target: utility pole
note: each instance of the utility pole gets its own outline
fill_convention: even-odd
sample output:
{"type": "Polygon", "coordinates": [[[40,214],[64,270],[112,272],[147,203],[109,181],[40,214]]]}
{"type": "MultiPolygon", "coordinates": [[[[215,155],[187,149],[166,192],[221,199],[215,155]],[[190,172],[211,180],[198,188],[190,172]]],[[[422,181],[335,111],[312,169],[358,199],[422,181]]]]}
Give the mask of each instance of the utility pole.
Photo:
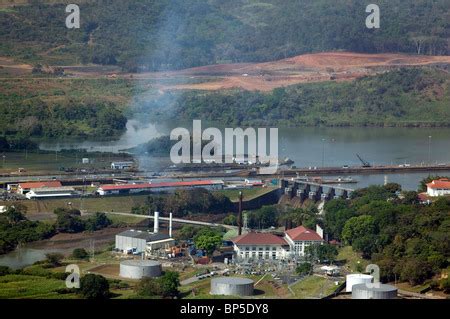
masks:
{"type": "Polygon", "coordinates": [[[239,193],[239,204],[238,221],[238,235],[241,235],[242,233],[242,204],[243,194],[241,190],[239,193]]]}

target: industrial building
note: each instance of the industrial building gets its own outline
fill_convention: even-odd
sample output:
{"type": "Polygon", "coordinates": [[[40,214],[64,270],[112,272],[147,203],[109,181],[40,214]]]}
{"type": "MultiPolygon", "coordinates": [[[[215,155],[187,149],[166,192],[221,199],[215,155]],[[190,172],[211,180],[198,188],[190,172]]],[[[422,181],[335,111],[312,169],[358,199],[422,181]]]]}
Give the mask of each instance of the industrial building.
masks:
{"type": "Polygon", "coordinates": [[[316,244],[324,244],[323,233],[318,228],[319,233],[307,228],[303,226],[301,226],[285,231],[285,239],[287,243],[288,243],[290,247],[290,251],[292,256],[297,256],[301,257],[305,256],[305,248],[311,245],[316,244]],[[321,233],[322,235],[318,234],[321,233]]]}
{"type": "Polygon", "coordinates": [[[250,279],[238,277],[218,277],[220,278],[215,278],[211,280],[211,284],[210,293],[212,295],[239,296],[252,296],[254,293],[254,281],[250,279]]]}
{"type": "Polygon", "coordinates": [[[146,192],[169,192],[181,189],[203,188],[211,190],[219,190],[223,188],[224,182],[221,180],[201,180],[197,181],[190,181],[172,182],[150,183],[131,184],[109,185],[103,185],[98,188],[97,193],[101,196],[111,195],[128,194],[132,194],[146,192]]]}
{"type": "Polygon", "coordinates": [[[263,233],[251,232],[244,234],[232,239],[235,258],[239,261],[256,260],[281,260],[289,258],[302,257],[305,255],[305,248],[311,245],[324,243],[324,239],[322,237],[323,232],[318,233],[303,226],[298,227],[286,231],[283,237],[268,233],[263,233]]]}
{"type": "Polygon", "coordinates": [[[450,195],[450,180],[445,178],[441,178],[443,179],[434,180],[426,185],[427,187],[427,195],[431,197],[443,196],[450,195]]]}
{"type": "Polygon", "coordinates": [[[169,234],[159,233],[159,212],[155,212],[154,219],[154,232],[135,230],[133,229],[122,232],[116,235],[115,242],[115,249],[124,253],[142,254],[143,253],[151,255],[158,250],[170,248],[175,245],[175,241],[172,237],[172,214],[170,214],[169,227],[169,234]]]}
{"type": "Polygon", "coordinates": [[[160,263],[156,261],[148,260],[128,260],[120,262],[120,277],[132,279],[140,279],[146,277],[157,277],[161,276],[162,272],[162,268],[160,263]]]}
{"type": "MultiPolygon", "coordinates": [[[[53,188],[62,187],[62,185],[60,181],[40,181],[38,182],[28,182],[16,184],[17,186],[16,192],[20,194],[24,195],[30,191],[32,189],[53,188]]],[[[12,191],[15,185],[14,184],[10,184],[9,186],[8,184],[8,191],[12,191]]]]}
{"type": "Polygon", "coordinates": [[[29,199],[39,199],[48,198],[67,197],[71,197],[75,195],[76,193],[74,188],[72,187],[67,187],[69,186],[64,187],[60,186],[62,187],[48,187],[36,188],[32,188],[24,195],[29,199]]]}

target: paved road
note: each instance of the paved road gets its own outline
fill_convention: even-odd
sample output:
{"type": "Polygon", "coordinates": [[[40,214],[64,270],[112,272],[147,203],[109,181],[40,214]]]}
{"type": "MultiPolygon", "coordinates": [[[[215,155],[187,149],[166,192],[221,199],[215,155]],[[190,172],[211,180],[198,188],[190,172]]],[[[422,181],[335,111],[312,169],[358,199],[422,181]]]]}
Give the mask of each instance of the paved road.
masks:
{"type": "MultiPolygon", "coordinates": [[[[180,223],[197,225],[215,227],[223,227],[227,229],[237,229],[237,226],[226,225],[224,224],[212,223],[199,221],[184,219],[176,218],[172,218],[173,223],[180,223]]],[[[129,213],[115,212],[104,212],[107,214],[112,214],[126,216],[136,217],[140,217],[148,219],[154,219],[154,215],[148,216],[150,215],[141,215],[129,213]]],[[[160,220],[165,221],[169,221],[169,217],[159,217],[160,220]]]]}

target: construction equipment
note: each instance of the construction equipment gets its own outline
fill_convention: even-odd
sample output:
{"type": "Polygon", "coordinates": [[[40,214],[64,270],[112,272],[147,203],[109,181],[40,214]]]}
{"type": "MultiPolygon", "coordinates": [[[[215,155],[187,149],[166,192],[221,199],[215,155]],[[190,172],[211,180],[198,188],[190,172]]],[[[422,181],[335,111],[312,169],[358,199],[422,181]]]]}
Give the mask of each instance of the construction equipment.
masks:
{"type": "Polygon", "coordinates": [[[368,162],[366,161],[357,154],[356,155],[361,162],[362,163],[362,167],[365,168],[369,168],[373,166],[368,162]]]}

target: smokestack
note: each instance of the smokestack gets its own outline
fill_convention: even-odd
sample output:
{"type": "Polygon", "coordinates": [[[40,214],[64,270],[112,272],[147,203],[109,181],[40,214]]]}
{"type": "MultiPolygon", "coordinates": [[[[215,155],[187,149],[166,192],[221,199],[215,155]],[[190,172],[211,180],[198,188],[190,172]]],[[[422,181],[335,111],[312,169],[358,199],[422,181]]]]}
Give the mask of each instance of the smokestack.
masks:
{"type": "Polygon", "coordinates": [[[243,195],[241,190],[239,193],[239,205],[238,222],[238,235],[241,235],[242,233],[242,201],[243,195]]]}
{"type": "Polygon", "coordinates": [[[159,231],[159,212],[155,211],[154,216],[154,233],[158,233],[159,231]]]}
{"type": "Polygon", "coordinates": [[[169,237],[172,238],[172,215],[174,214],[170,213],[169,216],[169,237]]]}

